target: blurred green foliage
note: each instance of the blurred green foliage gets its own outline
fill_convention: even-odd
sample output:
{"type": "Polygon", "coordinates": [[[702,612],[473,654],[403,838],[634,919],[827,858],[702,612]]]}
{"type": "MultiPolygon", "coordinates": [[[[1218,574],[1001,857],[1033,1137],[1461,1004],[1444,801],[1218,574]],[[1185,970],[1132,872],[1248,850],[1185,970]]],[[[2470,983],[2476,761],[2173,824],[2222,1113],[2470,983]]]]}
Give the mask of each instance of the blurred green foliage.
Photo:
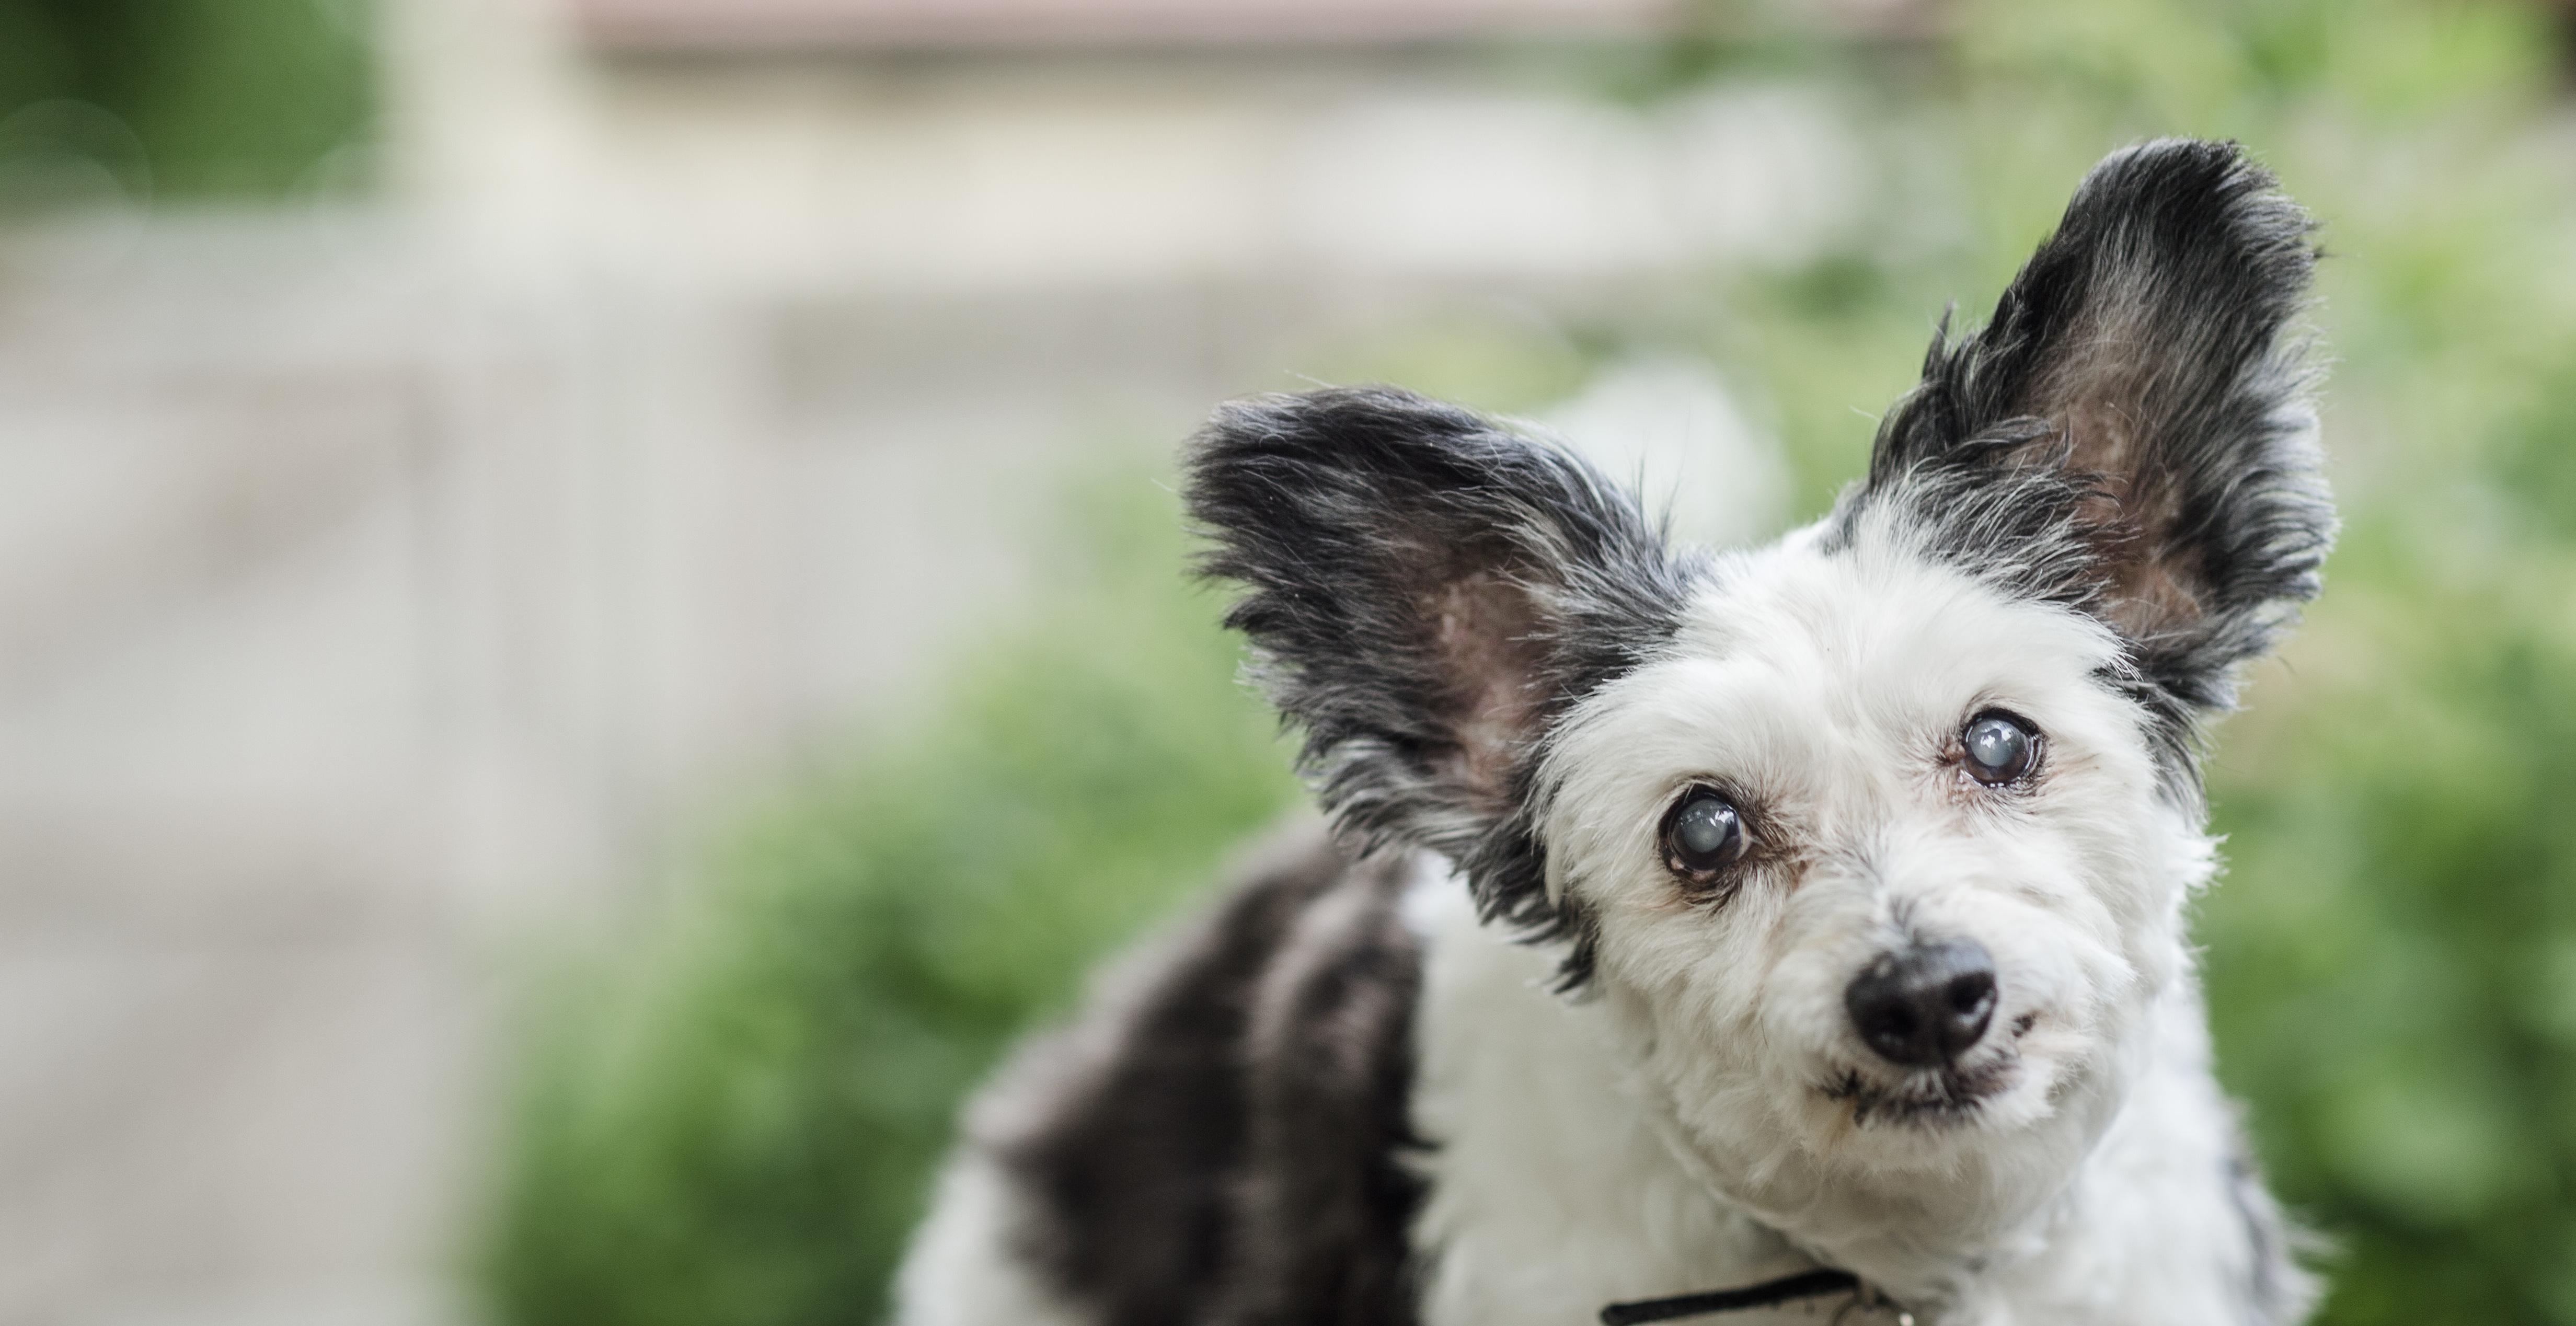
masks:
{"type": "Polygon", "coordinates": [[[1210,628],[1216,601],[1178,588],[1184,549],[1170,493],[1141,480],[1083,502],[1082,554],[1066,563],[1041,615],[977,650],[918,729],[878,735],[858,762],[752,817],[715,863],[716,888],[675,897],[641,950],[574,974],[532,1037],[488,1277],[505,1321],[700,1326],[872,1321],[962,1094],[1034,1013],[1063,1006],[1088,966],[1205,880],[1243,836],[1279,815],[1295,794],[1272,715],[1235,684],[1236,649],[1210,628]]]}
{"type": "Polygon", "coordinates": [[[368,0],[0,0],[0,206],[23,208],[103,200],[272,195],[300,185],[333,151],[360,141],[372,122],[374,85],[368,0]]]}
{"type": "MultiPolygon", "coordinates": [[[[1729,270],[1640,320],[1563,328],[1437,319],[1408,336],[1321,354],[1338,373],[1391,378],[1498,408],[1529,409],[1626,349],[1689,349],[1718,363],[1786,440],[1806,512],[1859,470],[1877,410],[1909,383],[1937,308],[1991,297],[2101,152],[2144,135],[2186,133],[2244,139],[2327,224],[2320,325],[2336,357],[2326,428],[2348,524],[2324,597],[2283,659],[2255,669],[2248,711],[2222,732],[2209,787],[2233,868],[2201,908],[2220,1063],[2287,1203],[2330,1238],[2328,1323],[2576,1322],[2576,458],[2576,164],[2565,153],[2561,33],[2539,5],[2426,0],[1964,0],[1929,46],[1867,49],[1766,31],[1734,47],[1717,38],[1604,81],[1604,93],[1640,105],[1714,79],[1784,79],[1832,89],[1875,156],[1867,219],[1829,252],[1791,268],[1729,270]]],[[[1183,591],[1166,507],[1124,513],[1057,617],[984,651],[912,740],[874,748],[843,776],[766,816],[663,926],[649,957],[575,983],[531,1057],[493,1235],[490,1283],[507,1322],[819,1324],[875,1320],[885,1272],[920,1201],[953,1099],[1032,1012],[1062,1007],[1087,962],[1186,891],[1231,839],[1283,803],[1282,754],[1231,674],[1210,601],[1183,591]]]]}

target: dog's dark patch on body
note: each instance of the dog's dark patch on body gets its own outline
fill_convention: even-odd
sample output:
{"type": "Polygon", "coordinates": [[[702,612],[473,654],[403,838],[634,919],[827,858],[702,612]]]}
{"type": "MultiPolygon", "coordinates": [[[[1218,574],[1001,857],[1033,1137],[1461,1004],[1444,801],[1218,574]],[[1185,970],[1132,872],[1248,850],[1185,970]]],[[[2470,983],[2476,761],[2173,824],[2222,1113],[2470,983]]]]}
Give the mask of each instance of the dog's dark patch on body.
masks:
{"type": "Polygon", "coordinates": [[[1071,1300],[1116,1326],[1244,1326],[1311,1322],[1407,1326],[1415,1320],[1406,1235],[1421,1189],[1407,1163],[1419,944],[1396,915],[1404,858],[1388,853],[1355,863],[1318,830],[1255,871],[1200,922],[1153,955],[1084,1024],[1034,1045],[977,1109],[974,1143],[996,1159],[1023,1192],[1017,1249],[1071,1300]]]}

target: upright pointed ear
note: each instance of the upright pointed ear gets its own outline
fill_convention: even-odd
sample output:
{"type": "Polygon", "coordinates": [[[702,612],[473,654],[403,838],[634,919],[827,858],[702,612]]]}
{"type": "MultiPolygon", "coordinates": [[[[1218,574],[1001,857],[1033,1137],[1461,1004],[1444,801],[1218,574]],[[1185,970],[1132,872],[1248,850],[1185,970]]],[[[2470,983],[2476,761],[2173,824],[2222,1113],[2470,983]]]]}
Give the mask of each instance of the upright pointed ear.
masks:
{"type": "Polygon", "coordinates": [[[2179,727],[2232,704],[2235,667],[2265,649],[2313,594],[2336,526],[2316,439],[2308,340],[2298,327],[2316,257],[2310,218],[2233,144],[2162,139],[2111,155],[2085,178],[2060,223],[2006,290],[1985,328],[1955,343],[1936,336],[1921,384],[1887,416],[1878,434],[1867,485],[1844,511],[1846,536],[1874,511],[1899,514],[1927,550],[2018,591],[2082,605],[2126,637],[2149,698],[2179,727]]]}
{"type": "Polygon", "coordinates": [[[1569,925],[1549,904],[1531,827],[1531,771],[1552,719],[1590,691],[1656,653],[1675,632],[1692,566],[1673,557],[1632,499],[1575,457],[1470,413],[1388,388],[1357,388],[1251,399],[1224,406],[1193,440],[1186,461],[1188,510],[1214,542],[1202,569],[1248,589],[1226,620],[1252,642],[1255,674],[1287,719],[1304,729],[1302,765],[1339,825],[1368,844],[1397,840],[1438,849],[1466,866],[1488,914],[1543,928],[1569,925]]]}

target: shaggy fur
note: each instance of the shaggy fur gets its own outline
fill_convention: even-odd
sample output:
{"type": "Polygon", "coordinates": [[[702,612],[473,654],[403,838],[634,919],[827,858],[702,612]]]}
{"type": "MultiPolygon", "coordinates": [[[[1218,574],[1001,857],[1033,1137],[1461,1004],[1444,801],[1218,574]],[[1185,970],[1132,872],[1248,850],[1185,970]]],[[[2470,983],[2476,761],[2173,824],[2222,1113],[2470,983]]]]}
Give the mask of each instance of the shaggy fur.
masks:
{"type": "Polygon", "coordinates": [[[1099,1000],[1114,1011],[1029,1046],[968,1121],[968,1157],[949,1184],[1019,1194],[1016,1213],[976,1210],[980,1197],[944,1200],[907,1279],[938,1281],[914,1294],[913,1321],[961,1323],[1018,1318],[954,1310],[958,1286],[1040,1278],[1083,1307],[1082,1319],[1145,1326],[1319,1322],[1406,1326],[1415,1321],[1405,1239],[1421,1184],[1406,1162],[1416,1146],[1407,1109],[1420,945],[1396,916],[1404,879],[1388,855],[1358,863],[1313,824],[1268,844],[1221,906],[1106,983],[1099,1000]],[[963,1217],[957,1248],[939,1220],[963,1217]],[[1017,1266],[992,1267],[997,1251],[1017,1266]]]}
{"type": "Polygon", "coordinates": [[[1188,502],[1214,543],[1205,570],[1246,588],[1228,622],[1251,640],[1254,676],[1305,737],[1302,762],[1337,837],[1257,873],[1195,929],[1145,959],[1073,1029],[1040,1044],[982,1100],[903,1281],[907,1323],[1348,1321],[1564,1326],[1613,1302],[1733,1286],[1823,1265],[1849,1271],[1926,1323],[2295,1323],[2313,1296],[2213,1077],[2183,911],[2216,867],[2197,788],[2200,733],[2310,595],[2331,536],[2298,316],[2313,259],[2307,219],[2234,146],[2166,140],[2121,152],[2097,167],[1980,332],[1935,340],[1922,381],[1885,419],[1865,479],[1824,520],[1765,549],[1716,556],[1670,549],[1631,499],[1565,453],[1471,414],[1381,387],[1266,398],[1223,408],[1191,446],[1188,502]],[[1990,1021],[1930,1062],[1874,1050],[1847,1009],[1858,975],[1929,949],[1975,953],[1991,967],[1990,1021]],[[1743,848],[1719,865],[1682,873],[1667,834],[1676,807],[1716,795],[1736,811],[1743,848]],[[2026,726],[2038,754],[2027,774],[1990,778],[1971,768],[1963,734],[1995,713],[2026,726]]]}

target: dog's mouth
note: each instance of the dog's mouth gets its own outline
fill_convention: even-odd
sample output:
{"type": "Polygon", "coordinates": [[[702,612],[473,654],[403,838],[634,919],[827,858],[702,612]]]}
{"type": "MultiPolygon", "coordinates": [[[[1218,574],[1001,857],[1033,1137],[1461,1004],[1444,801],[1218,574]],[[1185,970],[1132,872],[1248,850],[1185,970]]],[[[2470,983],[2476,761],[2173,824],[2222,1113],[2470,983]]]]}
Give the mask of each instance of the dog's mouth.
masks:
{"type": "Polygon", "coordinates": [[[1963,1122],[1973,1117],[1988,1102],[2011,1087],[2019,1057],[2007,1054],[1969,1065],[1911,1073],[1895,1083],[1877,1080],[1857,1069],[1848,1069],[1817,1088],[1826,1098],[1849,1107],[1854,1126],[1938,1126],[1963,1122]]]}
{"type": "Polygon", "coordinates": [[[1854,1126],[1938,1126],[1963,1122],[1975,1116],[1989,1101],[2011,1089],[2017,1079],[2021,1060],[2018,1046],[2040,1020],[2038,1013],[2026,1012],[2012,1020],[2008,1037],[2000,1051],[1969,1064],[1907,1073],[1894,1081],[1860,1068],[1845,1068],[1816,1087],[1824,1098],[1849,1107],[1854,1126]]]}

